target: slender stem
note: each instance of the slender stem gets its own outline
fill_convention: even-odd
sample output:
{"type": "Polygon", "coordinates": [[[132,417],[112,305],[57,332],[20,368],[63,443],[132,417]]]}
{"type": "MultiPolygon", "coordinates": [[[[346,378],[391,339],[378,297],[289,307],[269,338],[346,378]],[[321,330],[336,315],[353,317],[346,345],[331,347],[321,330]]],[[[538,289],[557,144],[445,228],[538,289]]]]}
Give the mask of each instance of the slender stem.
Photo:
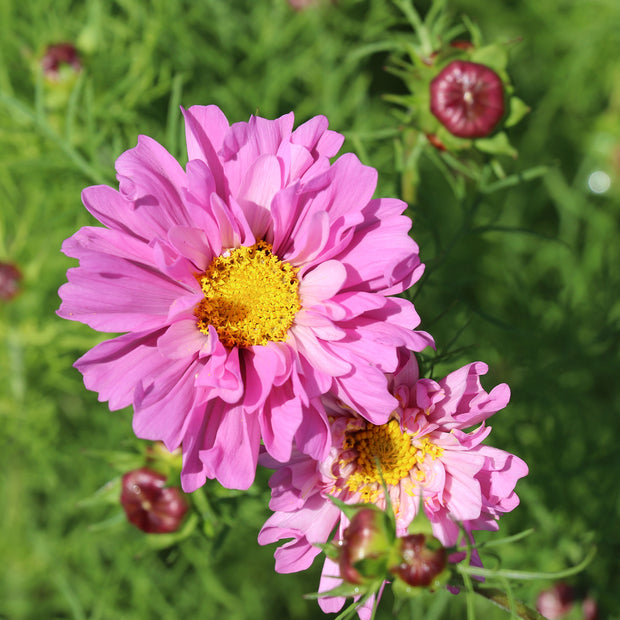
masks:
{"type": "Polygon", "coordinates": [[[489,600],[499,607],[509,612],[516,613],[518,617],[527,620],[545,620],[543,616],[535,610],[527,606],[523,603],[509,596],[504,592],[496,588],[478,587],[473,588],[475,593],[489,600]]]}

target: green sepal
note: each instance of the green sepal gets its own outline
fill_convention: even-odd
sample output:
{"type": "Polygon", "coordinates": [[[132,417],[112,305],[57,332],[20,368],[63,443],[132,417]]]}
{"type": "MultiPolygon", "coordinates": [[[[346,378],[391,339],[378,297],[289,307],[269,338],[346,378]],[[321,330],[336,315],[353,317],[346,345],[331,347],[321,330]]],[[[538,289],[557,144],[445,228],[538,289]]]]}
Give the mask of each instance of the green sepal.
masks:
{"type": "Polygon", "coordinates": [[[524,101],[515,96],[511,96],[509,102],[509,113],[507,118],[504,123],[504,127],[511,127],[517,124],[525,116],[532,110],[524,101]]]}
{"type": "Polygon", "coordinates": [[[382,578],[381,580],[376,580],[367,584],[360,585],[345,583],[343,583],[328,591],[318,593],[311,593],[303,595],[304,599],[314,600],[326,597],[354,597],[372,593],[380,588],[383,582],[382,578]]]}
{"type": "Polygon", "coordinates": [[[505,74],[506,68],[508,64],[508,54],[505,46],[498,44],[492,44],[473,49],[470,56],[472,62],[482,64],[492,69],[501,74],[505,74]]]}
{"type": "Polygon", "coordinates": [[[199,521],[199,516],[195,513],[191,513],[181,528],[175,532],[160,534],[147,534],[145,537],[150,548],[156,550],[160,550],[174,545],[187,538],[193,533],[197,526],[199,521]]]}
{"type": "Polygon", "coordinates": [[[88,456],[99,458],[104,460],[117,471],[123,474],[129,471],[144,467],[145,459],[144,451],[138,452],[133,452],[117,450],[86,450],[85,453],[88,456]]]}
{"type": "Polygon", "coordinates": [[[330,559],[337,561],[340,556],[340,548],[338,545],[331,543],[313,543],[313,547],[314,546],[322,550],[325,555],[330,559]]]}
{"type": "Polygon", "coordinates": [[[427,586],[411,586],[395,575],[392,581],[392,590],[393,594],[396,599],[406,599],[418,597],[425,592],[433,593],[445,587],[453,576],[449,564],[443,571],[436,576],[432,583],[427,586]]]}
{"type": "Polygon", "coordinates": [[[424,512],[421,499],[419,500],[418,509],[415,518],[411,522],[407,531],[411,534],[423,534],[429,537],[433,537],[432,524],[424,512]]]}
{"type": "Polygon", "coordinates": [[[489,138],[482,138],[474,140],[474,144],[477,149],[483,152],[494,155],[506,155],[515,158],[517,157],[518,153],[510,143],[505,132],[500,132],[489,138]]]}
{"type": "Polygon", "coordinates": [[[79,501],[77,505],[81,508],[102,505],[111,505],[118,506],[121,493],[121,477],[116,477],[109,481],[101,487],[93,494],[86,498],[79,501]]]}
{"type": "Polygon", "coordinates": [[[379,512],[383,512],[378,507],[373,504],[362,503],[348,504],[336,497],[330,495],[329,498],[336,507],[350,520],[362,509],[368,508],[379,512]]]}

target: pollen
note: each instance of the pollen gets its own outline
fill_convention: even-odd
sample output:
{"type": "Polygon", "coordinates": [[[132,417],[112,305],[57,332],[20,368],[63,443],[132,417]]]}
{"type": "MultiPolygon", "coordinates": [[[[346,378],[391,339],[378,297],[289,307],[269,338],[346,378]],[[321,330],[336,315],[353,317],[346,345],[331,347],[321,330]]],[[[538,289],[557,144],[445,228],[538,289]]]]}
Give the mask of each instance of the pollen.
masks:
{"type": "Polygon", "coordinates": [[[442,448],[435,445],[427,438],[415,442],[411,434],[402,431],[398,420],[393,419],[383,425],[374,425],[367,423],[364,429],[348,431],[343,442],[343,454],[340,464],[353,466],[353,472],[347,477],[346,486],[352,492],[359,493],[363,502],[375,502],[382,493],[382,477],[388,487],[394,486],[404,479],[420,482],[425,477],[419,467],[429,455],[433,459],[441,456],[442,448]]]}
{"type": "Polygon", "coordinates": [[[283,261],[273,254],[271,245],[261,240],[252,246],[233,249],[214,259],[204,274],[197,276],[205,297],[196,307],[197,326],[201,332],[208,334],[209,324],[217,331],[220,341],[227,347],[247,347],[255,345],[265,345],[271,341],[276,342],[285,341],[289,330],[297,313],[301,308],[298,291],[299,283],[297,276],[298,269],[283,261]]]}

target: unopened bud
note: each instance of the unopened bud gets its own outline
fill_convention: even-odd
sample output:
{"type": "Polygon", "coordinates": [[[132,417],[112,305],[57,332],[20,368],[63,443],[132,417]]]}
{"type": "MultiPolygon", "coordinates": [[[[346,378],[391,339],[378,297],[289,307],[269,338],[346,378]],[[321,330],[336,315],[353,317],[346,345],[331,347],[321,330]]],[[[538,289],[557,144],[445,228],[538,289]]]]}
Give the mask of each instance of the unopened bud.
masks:
{"type": "Polygon", "coordinates": [[[569,613],[573,607],[574,603],[574,593],[572,588],[566,584],[561,582],[555,584],[550,588],[539,593],[536,604],[537,610],[543,615],[550,620],[555,620],[563,617],[569,613]]]}
{"type": "Polygon", "coordinates": [[[0,262],[0,300],[5,301],[9,301],[17,295],[19,291],[19,283],[22,278],[22,275],[18,267],[11,263],[0,262]]]}
{"type": "Polygon", "coordinates": [[[62,69],[66,66],[70,68],[73,73],[78,73],[82,68],[80,56],[75,46],[72,43],[64,42],[63,43],[53,44],[47,47],[44,55],[41,60],[41,65],[45,77],[51,81],[59,81],[61,78],[62,69]]]}
{"type": "Polygon", "coordinates": [[[170,533],[178,530],[188,507],[187,501],[181,491],[176,487],[166,487],[166,476],[147,468],[141,468],[126,473],[122,479],[122,488],[120,501],[130,522],[137,527],[147,533],[170,533]]]}
{"type": "Polygon", "coordinates": [[[342,579],[348,583],[361,584],[365,579],[382,577],[385,572],[390,543],[387,536],[385,524],[386,514],[380,511],[370,508],[363,508],[351,518],[350,525],[344,530],[339,559],[339,565],[342,579]]]}
{"type": "Polygon", "coordinates": [[[457,60],[450,63],[433,79],[430,85],[430,94],[431,98],[430,109],[434,116],[455,136],[465,138],[479,138],[487,136],[494,130],[504,114],[505,108],[503,83],[499,75],[487,66],[473,62],[457,60]]]}
{"type": "Polygon", "coordinates": [[[397,565],[390,568],[390,572],[412,587],[426,587],[431,586],[445,569],[447,561],[446,550],[435,539],[431,539],[435,544],[426,544],[426,536],[422,534],[413,534],[400,538],[400,554],[401,562],[397,565]]]}
{"type": "Polygon", "coordinates": [[[583,617],[584,620],[597,620],[598,616],[598,606],[595,600],[590,597],[586,597],[583,601],[582,605],[583,617]]]}

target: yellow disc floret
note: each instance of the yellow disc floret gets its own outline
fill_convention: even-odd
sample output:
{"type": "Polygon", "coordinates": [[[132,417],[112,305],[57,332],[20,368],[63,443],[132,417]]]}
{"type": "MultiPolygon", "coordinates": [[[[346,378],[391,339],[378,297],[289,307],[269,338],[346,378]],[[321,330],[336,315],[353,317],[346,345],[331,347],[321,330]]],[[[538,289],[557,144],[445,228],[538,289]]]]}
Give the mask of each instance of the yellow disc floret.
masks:
{"type": "Polygon", "coordinates": [[[298,291],[299,283],[297,276],[298,269],[281,260],[272,253],[272,246],[262,240],[249,247],[240,247],[226,252],[212,261],[205,273],[198,277],[205,298],[195,308],[199,330],[207,335],[209,324],[215,328],[222,343],[228,347],[248,347],[254,345],[264,345],[271,341],[284,341],[297,313],[301,308],[298,291]]]}
{"type": "Polygon", "coordinates": [[[360,493],[363,502],[375,502],[380,494],[382,486],[381,475],[388,486],[396,485],[405,478],[412,476],[417,479],[418,467],[428,455],[434,459],[441,455],[442,448],[433,444],[426,438],[414,445],[412,435],[401,431],[399,420],[393,419],[386,424],[377,426],[367,423],[363,429],[346,432],[342,453],[347,455],[346,462],[354,466],[354,471],[347,477],[346,486],[351,491],[360,493]]]}

